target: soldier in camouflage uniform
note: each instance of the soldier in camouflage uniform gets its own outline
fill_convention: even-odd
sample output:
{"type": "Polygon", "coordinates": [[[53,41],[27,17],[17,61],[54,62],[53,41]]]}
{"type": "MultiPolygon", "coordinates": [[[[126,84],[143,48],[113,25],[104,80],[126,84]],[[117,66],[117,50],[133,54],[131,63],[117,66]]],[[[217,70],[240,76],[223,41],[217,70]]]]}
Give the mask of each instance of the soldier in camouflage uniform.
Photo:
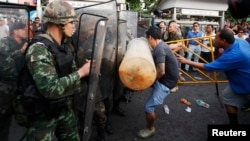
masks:
{"type": "Polygon", "coordinates": [[[41,104],[45,107],[45,111],[34,116],[29,124],[27,131],[27,141],[52,141],[54,135],[61,141],[79,141],[79,135],[76,122],[77,122],[76,117],[73,111],[72,102],[72,96],[81,91],[82,87],[80,87],[82,82],[81,79],[89,74],[91,60],[88,60],[77,70],[76,62],[74,54],[74,48],[70,47],[69,39],[72,35],[75,29],[74,21],[75,23],[77,21],[75,12],[71,5],[65,1],[55,0],[46,6],[44,16],[44,22],[47,23],[47,33],[39,35],[48,39],[38,40],[28,48],[26,58],[28,69],[35,83],[35,85],[39,92],[45,100],[47,104],[41,104]],[[42,42],[46,40],[46,43],[42,42]]]}
{"type": "Polygon", "coordinates": [[[23,22],[19,21],[17,21],[10,26],[10,36],[8,37],[2,38],[0,42],[0,63],[1,61],[0,70],[0,133],[1,141],[8,141],[9,129],[13,113],[12,107],[12,103],[14,99],[16,93],[17,87],[17,82],[20,71],[24,65],[24,53],[27,47],[27,42],[26,44],[25,39],[27,40],[27,27],[23,22]]]}

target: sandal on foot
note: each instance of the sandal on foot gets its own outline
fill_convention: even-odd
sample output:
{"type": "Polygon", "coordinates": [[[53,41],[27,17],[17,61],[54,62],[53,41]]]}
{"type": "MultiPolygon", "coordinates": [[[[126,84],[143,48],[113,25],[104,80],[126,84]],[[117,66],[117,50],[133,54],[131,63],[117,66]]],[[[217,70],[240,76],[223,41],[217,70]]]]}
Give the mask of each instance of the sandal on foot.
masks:
{"type": "Polygon", "coordinates": [[[154,129],[154,126],[152,130],[146,129],[148,128],[140,130],[137,134],[138,137],[143,138],[148,138],[154,135],[156,132],[155,127],[154,129]]]}

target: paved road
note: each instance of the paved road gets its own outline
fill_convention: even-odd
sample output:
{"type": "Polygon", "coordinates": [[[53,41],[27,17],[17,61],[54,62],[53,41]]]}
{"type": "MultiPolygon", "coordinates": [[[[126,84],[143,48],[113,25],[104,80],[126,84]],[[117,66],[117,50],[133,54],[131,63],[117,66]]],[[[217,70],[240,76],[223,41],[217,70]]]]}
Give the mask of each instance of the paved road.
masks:
{"type": "MultiPolygon", "coordinates": [[[[212,124],[228,124],[228,119],[226,113],[217,96],[216,91],[215,84],[202,84],[198,85],[186,85],[180,86],[179,91],[175,93],[171,93],[165,100],[164,104],[167,104],[170,110],[169,115],[165,114],[162,105],[156,109],[157,119],[155,123],[156,128],[157,132],[156,135],[148,139],[145,139],[145,141],[206,141],[207,137],[207,125],[212,124]],[[194,100],[195,98],[199,98],[205,101],[210,104],[210,108],[207,109],[202,107],[197,106],[194,100]],[[192,104],[192,109],[190,113],[186,112],[185,110],[187,106],[181,103],[180,100],[181,98],[185,98],[189,100],[192,104]]],[[[132,103],[122,105],[126,110],[127,114],[126,118],[115,115],[112,116],[112,123],[115,129],[115,134],[107,137],[109,141],[138,141],[143,140],[136,137],[135,134],[141,129],[145,127],[145,117],[143,107],[145,101],[149,95],[150,89],[145,92],[141,93],[139,92],[134,94],[132,103]]],[[[240,123],[245,124],[250,124],[250,112],[245,112],[241,111],[239,117],[240,123]]],[[[219,92],[226,86],[225,82],[224,84],[218,84],[219,92]]]]}
{"type": "MultiPolygon", "coordinates": [[[[167,104],[170,110],[169,115],[165,114],[162,105],[156,109],[157,119],[155,123],[157,134],[149,139],[145,139],[145,141],[206,141],[207,137],[207,124],[228,124],[228,119],[224,109],[221,104],[216,93],[216,89],[215,84],[189,84],[187,85],[180,85],[179,89],[176,93],[172,93],[165,99],[164,104],[167,104]],[[194,99],[199,98],[205,101],[210,104],[210,108],[207,109],[196,105],[194,99]],[[180,100],[181,98],[185,98],[189,100],[192,104],[191,109],[193,110],[189,113],[185,111],[187,106],[181,103],[180,100]]],[[[151,89],[146,90],[141,92],[135,92],[132,98],[132,102],[127,104],[122,102],[121,106],[126,110],[127,117],[123,117],[113,114],[111,116],[111,121],[114,127],[115,131],[113,135],[107,135],[107,141],[138,141],[143,140],[136,137],[135,134],[141,129],[145,127],[145,117],[143,108],[144,104],[150,93],[151,89]]],[[[11,128],[10,141],[19,141],[25,129],[13,124],[11,128]]],[[[250,112],[246,112],[240,111],[239,116],[240,123],[245,124],[250,124],[250,112]]],[[[221,92],[227,84],[223,83],[218,84],[219,92],[221,92]]],[[[94,138],[90,139],[93,140],[94,138]]]]}

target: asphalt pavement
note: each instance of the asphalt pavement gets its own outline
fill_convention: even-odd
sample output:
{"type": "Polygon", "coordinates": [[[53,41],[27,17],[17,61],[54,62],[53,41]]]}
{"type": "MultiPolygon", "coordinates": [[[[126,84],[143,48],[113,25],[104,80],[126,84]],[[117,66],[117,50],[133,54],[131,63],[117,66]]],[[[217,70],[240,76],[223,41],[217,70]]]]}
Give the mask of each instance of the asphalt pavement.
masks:
{"type": "MultiPolygon", "coordinates": [[[[146,91],[133,93],[132,102],[127,104],[122,102],[121,106],[126,110],[126,117],[122,117],[112,113],[111,120],[115,131],[113,135],[107,135],[107,141],[143,141],[141,140],[150,141],[206,141],[208,133],[207,125],[223,125],[229,123],[225,110],[218,96],[227,85],[227,83],[219,83],[218,86],[219,93],[217,93],[215,84],[196,84],[180,85],[178,91],[167,96],[165,100],[163,105],[159,106],[156,110],[157,120],[155,121],[156,133],[154,136],[148,139],[141,139],[136,137],[136,134],[140,129],[145,128],[146,120],[145,122],[144,104],[147,98],[149,97],[151,89],[147,89],[146,91]],[[185,98],[191,102],[191,112],[186,111],[187,106],[180,102],[180,98],[185,98]],[[208,108],[200,107],[195,103],[195,99],[201,99],[211,106],[208,108]],[[165,114],[163,106],[165,103],[169,108],[169,114],[165,114]]],[[[239,124],[250,124],[250,112],[239,111],[239,124]]]]}
{"type": "MultiPolygon", "coordinates": [[[[179,85],[179,89],[178,91],[167,96],[165,100],[164,99],[164,104],[156,108],[157,119],[155,122],[156,134],[152,137],[148,139],[141,139],[136,137],[136,134],[140,129],[145,128],[146,121],[145,120],[144,105],[146,100],[149,96],[151,92],[150,88],[146,90],[142,91],[134,92],[132,98],[132,102],[128,103],[122,102],[121,106],[126,112],[126,117],[122,117],[114,113],[110,115],[111,122],[114,128],[114,134],[106,136],[106,141],[143,141],[141,140],[150,141],[207,141],[207,128],[209,124],[216,125],[221,125],[229,123],[225,110],[223,106],[220,102],[218,95],[221,94],[222,90],[226,87],[227,83],[219,83],[218,86],[218,93],[217,93],[215,84],[193,84],[179,85]],[[200,107],[195,103],[195,99],[201,99],[209,104],[211,106],[208,108],[200,107]],[[191,112],[186,111],[187,106],[180,102],[180,98],[185,98],[191,102],[191,112]],[[169,108],[169,114],[165,114],[163,106],[165,103],[169,108]]],[[[20,141],[20,139],[25,132],[24,128],[20,127],[13,123],[11,127],[10,141],[20,141]]],[[[250,124],[250,112],[239,111],[239,122],[242,124],[250,124]]],[[[95,137],[91,137],[91,141],[94,140],[95,137]]]]}

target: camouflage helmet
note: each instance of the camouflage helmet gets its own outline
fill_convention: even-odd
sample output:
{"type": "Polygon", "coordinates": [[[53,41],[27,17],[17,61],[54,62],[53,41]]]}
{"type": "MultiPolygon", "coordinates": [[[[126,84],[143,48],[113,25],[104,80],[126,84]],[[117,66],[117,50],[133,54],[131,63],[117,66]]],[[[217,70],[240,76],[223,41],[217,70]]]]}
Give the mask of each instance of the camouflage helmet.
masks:
{"type": "Polygon", "coordinates": [[[57,24],[67,24],[68,22],[77,21],[78,21],[76,15],[74,8],[67,2],[63,0],[54,0],[54,1],[50,3],[46,6],[45,11],[43,17],[43,21],[45,22],[49,22],[57,24]]]}

